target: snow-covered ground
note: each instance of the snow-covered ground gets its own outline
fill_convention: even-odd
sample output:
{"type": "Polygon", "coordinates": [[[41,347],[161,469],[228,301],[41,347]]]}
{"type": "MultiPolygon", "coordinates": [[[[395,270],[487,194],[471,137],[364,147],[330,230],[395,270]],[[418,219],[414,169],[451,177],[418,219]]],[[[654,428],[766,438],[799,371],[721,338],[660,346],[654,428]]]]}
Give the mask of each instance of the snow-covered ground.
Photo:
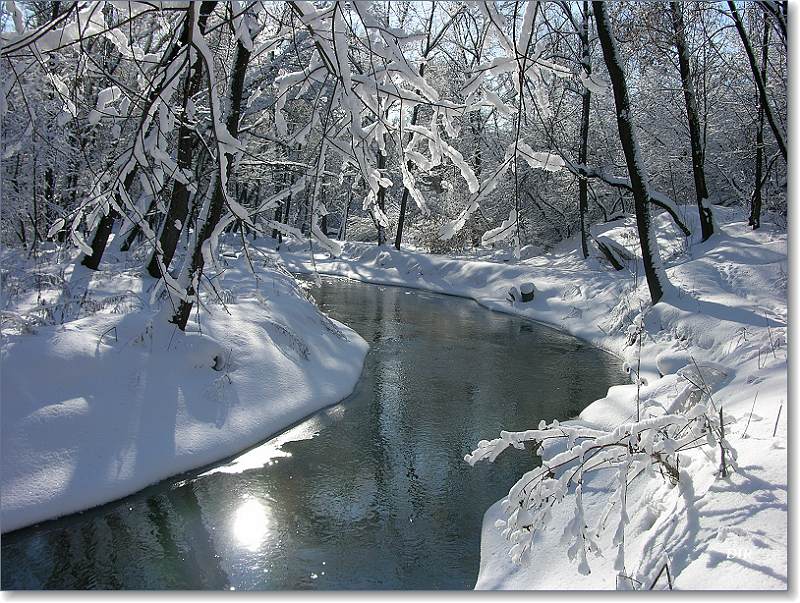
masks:
{"type": "Polygon", "coordinates": [[[150,303],[148,291],[155,281],[142,275],[141,262],[105,263],[101,272],[73,272],[74,258],[56,259],[56,251],[45,252],[38,261],[18,258],[12,249],[3,253],[3,315],[1,407],[2,463],[0,494],[2,505],[1,528],[7,531],[107,502],[129,494],[166,477],[225,458],[260,441],[309,414],[346,397],[357,383],[368,346],[355,332],[321,314],[294,279],[280,265],[273,254],[253,257],[257,285],[243,254],[227,254],[225,272],[213,282],[220,295],[204,294],[199,331],[193,316],[189,323],[194,332],[180,333],[150,303]],[[56,314],[58,324],[63,306],[57,303],[66,283],[70,288],[66,323],[52,325],[41,317],[56,314]]]}
{"type": "MultiPolygon", "coordinates": [[[[676,487],[661,479],[632,483],[627,494],[629,521],[625,533],[625,569],[614,571],[614,550],[602,558],[589,556],[591,574],[581,575],[560,541],[572,507],[570,496],[553,510],[552,527],[536,535],[531,553],[515,565],[507,554],[511,546],[494,523],[503,517],[500,501],[487,511],[483,527],[481,568],[476,589],[559,589],[668,588],[665,564],[675,589],[787,589],[787,556],[787,287],[788,283],[787,234],[767,224],[753,232],[738,210],[716,207],[717,234],[709,242],[687,244],[664,214],[654,219],[667,272],[675,287],[662,302],[648,310],[647,285],[632,272],[617,272],[596,256],[584,261],[576,254],[574,241],[551,253],[517,261],[503,250],[453,258],[347,242],[339,259],[317,252],[312,262],[305,246],[285,246],[282,255],[289,270],[333,274],[376,283],[402,285],[472,298],[486,307],[547,322],[621,356],[634,370],[641,363],[640,373],[647,383],[640,391],[641,405],[654,407],[668,403],[687,381],[675,373],[694,367],[708,382],[715,404],[725,411],[725,436],[738,453],[738,471],[726,478],[718,477],[719,456],[712,446],[680,453],[681,479],[676,487]],[[641,344],[629,345],[629,329],[639,315],[646,331],[641,344]],[[519,291],[529,282],[535,286],[533,302],[510,301],[509,290],[519,301],[519,291]]],[[[636,411],[636,384],[613,386],[606,397],[591,404],[573,424],[606,429],[631,420],[636,411]]],[[[587,478],[582,500],[588,520],[596,520],[606,503],[611,477],[601,472],[587,478]]],[[[635,256],[638,246],[632,218],[597,227],[592,235],[613,240],[635,256]]]]}

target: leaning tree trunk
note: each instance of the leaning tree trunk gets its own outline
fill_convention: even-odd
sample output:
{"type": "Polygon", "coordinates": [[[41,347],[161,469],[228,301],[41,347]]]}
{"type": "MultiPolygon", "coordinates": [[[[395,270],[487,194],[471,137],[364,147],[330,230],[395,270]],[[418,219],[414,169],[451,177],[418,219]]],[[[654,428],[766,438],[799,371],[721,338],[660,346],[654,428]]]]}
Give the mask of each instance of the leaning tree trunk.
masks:
{"type": "MultiPolygon", "coordinates": [[[[204,244],[208,241],[221,218],[225,202],[225,193],[220,173],[216,178],[215,186],[206,217],[198,233],[192,255],[189,269],[186,296],[180,302],[170,321],[178,326],[181,330],[185,330],[199,286],[204,266],[204,260],[202,251],[204,244]]],[[[237,45],[237,52],[231,77],[230,96],[230,111],[227,121],[227,128],[232,138],[237,138],[244,88],[245,73],[250,57],[250,51],[239,41],[237,45]]],[[[234,155],[227,154],[226,177],[230,178],[234,155]]]]}
{"type": "Polygon", "coordinates": [[[738,33],[744,47],[759,94],[760,101],[771,129],[784,161],[787,161],[787,154],[785,138],[770,106],[767,95],[765,75],[766,71],[759,68],[753,49],[746,31],[733,1],[728,1],[728,5],[738,33]]]}
{"type": "Polygon", "coordinates": [[[704,151],[702,143],[702,133],[699,120],[695,94],[690,69],[689,55],[685,38],[685,28],[681,4],[674,0],[670,4],[681,78],[688,118],[692,155],[692,164],[699,216],[703,241],[707,240],[713,233],[713,222],[711,209],[705,205],[708,195],[704,169],[704,151]]]}
{"type": "Polygon", "coordinates": [[[606,4],[602,1],[592,1],[594,13],[605,62],[611,81],[614,94],[620,140],[625,156],[633,193],[636,219],[646,279],[653,304],[657,303],[663,296],[665,289],[669,284],[661,263],[656,239],[652,230],[649,211],[650,201],[649,185],[646,171],[641,162],[632,117],[626,79],[617,50],[606,11],[606,4]]]}
{"type": "MultiPolygon", "coordinates": [[[[765,116],[763,104],[759,101],[758,112],[758,121],[756,135],[755,182],[751,205],[751,210],[749,218],[749,224],[754,229],[760,228],[760,219],[762,204],[763,170],[764,156],[764,135],[763,137],[765,116]]],[[[762,60],[761,65],[766,84],[768,58],[768,50],[770,26],[769,21],[765,15],[764,24],[762,46],[762,60]]]]}
{"type": "MultiPolygon", "coordinates": [[[[147,269],[148,273],[155,278],[160,278],[163,271],[168,271],[189,212],[189,191],[185,183],[176,177],[173,183],[169,206],[159,240],[154,247],[147,269]]],[[[197,139],[193,129],[188,122],[187,112],[190,100],[201,88],[203,71],[203,58],[198,55],[185,79],[181,120],[178,134],[177,165],[181,173],[191,168],[193,153],[193,147],[197,139]]],[[[206,24],[217,2],[206,0],[200,6],[200,11],[197,21],[197,27],[200,34],[204,35],[206,24]]],[[[193,19],[194,3],[189,3],[189,19],[193,19]]],[[[187,43],[191,44],[194,27],[189,29],[187,43]]]]}
{"type": "MultiPolygon", "coordinates": [[[[583,165],[587,165],[588,153],[589,122],[590,118],[591,91],[586,87],[582,94],[582,104],[580,134],[579,162],[583,165]]],[[[579,213],[582,253],[584,258],[588,258],[589,252],[587,239],[586,218],[588,207],[588,178],[579,176],[579,213]]],[[[583,21],[580,35],[582,51],[582,66],[588,78],[591,74],[591,63],[589,39],[589,1],[585,0],[583,4],[583,21]]]]}

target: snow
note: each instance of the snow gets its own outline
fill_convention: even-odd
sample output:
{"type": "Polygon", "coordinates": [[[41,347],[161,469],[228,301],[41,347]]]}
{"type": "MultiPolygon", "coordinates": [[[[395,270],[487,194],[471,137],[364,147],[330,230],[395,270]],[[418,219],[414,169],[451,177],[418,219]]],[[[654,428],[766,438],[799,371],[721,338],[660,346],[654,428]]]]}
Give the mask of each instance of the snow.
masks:
{"type": "Polygon", "coordinates": [[[609,84],[601,78],[595,74],[588,74],[585,72],[580,73],[580,79],[583,86],[592,93],[599,95],[604,95],[607,91],[609,84]]]}
{"type": "Polygon", "coordinates": [[[498,227],[486,231],[482,236],[481,241],[483,245],[488,245],[500,242],[509,238],[515,234],[517,227],[517,213],[515,209],[511,209],[508,218],[501,223],[498,227]]]}
{"type": "MultiPolygon", "coordinates": [[[[787,423],[787,233],[769,225],[752,232],[742,211],[715,205],[716,234],[704,244],[684,239],[666,213],[652,216],[666,272],[674,286],[662,302],[651,308],[642,270],[634,220],[629,216],[602,229],[603,235],[628,251],[627,272],[613,271],[597,250],[584,262],[575,251],[575,241],[566,241],[552,252],[513,262],[506,250],[476,250],[453,258],[347,241],[339,258],[316,253],[313,264],[318,272],[382,284],[407,286],[471,298],[488,308],[547,322],[620,356],[633,373],[640,372],[640,404],[670,408],[680,401],[681,384],[702,377],[725,416],[725,437],[738,455],[738,471],[719,478],[719,448],[699,448],[682,452],[677,485],[658,477],[630,482],[626,490],[628,520],[624,532],[624,557],[620,557],[612,535],[600,542],[604,558],[587,551],[588,574],[582,574],[561,541],[562,531],[575,516],[575,489],[552,508],[551,527],[536,533],[531,551],[516,564],[508,556],[513,546],[495,525],[507,519],[500,500],[485,513],[478,589],[562,589],[668,588],[665,563],[674,589],[787,589],[787,516],[788,512],[787,423]],[[510,301],[508,290],[519,290],[524,283],[535,283],[536,296],[529,303],[510,301]],[[641,356],[630,335],[641,325],[641,356]]],[[[610,430],[636,419],[636,383],[615,386],[566,425],[589,430],[610,430]]],[[[585,474],[580,503],[589,526],[604,512],[617,469],[585,474]]],[[[290,270],[311,272],[313,267],[306,249],[290,243],[281,254],[290,270]]],[[[692,215],[693,207],[679,207],[682,216],[692,215]]],[[[465,447],[474,448],[478,442],[465,442],[465,447]]],[[[544,456],[562,451],[555,447],[544,456]]]]}
{"type": "Polygon", "coordinates": [[[122,92],[118,86],[111,86],[101,90],[98,94],[96,107],[88,114],[88,121],[90,125],[95,125],[100,122],[101,118],[109,111],[109,105],[119,100],[122,96],[122,92]]]}
{"type": "Polygon", "coordinates": [[[220,297],[208,292],[201,297],[200,331],[192,318],[186,335],[166,324],[164,316],[147,302],[153,282],[143,270],[112,263],[96,274],[84,269],[73,275],[73,263],[42,262],[38,268],[45,302],[60,298],[57,284],[91,279],[80,317],[55,326],[36,324],[37,292],[33,278],[8,249],[3,255],[3,306],[1,443],[2,453],[0,526],[4,532],[117,499],[167,477],[226,458],[262,440],[315,411],[344,399],[356,385],[368,346],[354,331],[325,317],[307,298],[305,292],[281,266],[274,253],[259,254],[254,261],[258,282],[256,286],[245,256],[222,247],[227,265],[223,275],[213,281],[220,297]]]}

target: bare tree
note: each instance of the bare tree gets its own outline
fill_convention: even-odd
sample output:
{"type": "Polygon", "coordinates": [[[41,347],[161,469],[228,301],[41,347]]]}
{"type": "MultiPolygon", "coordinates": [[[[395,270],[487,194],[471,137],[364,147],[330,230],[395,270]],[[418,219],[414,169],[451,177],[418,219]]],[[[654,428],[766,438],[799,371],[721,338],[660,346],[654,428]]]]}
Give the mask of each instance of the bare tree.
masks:
{"type": "MultiPolygon", "coordinates": [[[[590,111],[591,105],[591,91],[588,87],[583,89],[582,96],[579,161],[582,165],[586,165],[588,160],[588,150],[590,111]]],[[[582,59],[581,64],[586,76],[590,76],[592,72],[591,61],[591,52],[589,36],[589,21],[590,17],[589,2],[585,0],[583,4],[582,14],[583,18],[580,33],[582,59]]],[[[588,208],[588,179],[584,177],[579,177],[579,213],[582,253],[584,258],[588,258],[589,254],[587,238],[586,215],[588,208]]]]}
{"type": "Polygon", "coordinates": [[[650,210],[650,193],[647,173],[640,157],[633,121],[626,79],[619,56],[604,1],[592,1],[599,39],[603,50],[604,60],[610,77],[614,95],[618,130],[625,157],[634,198],[635,212],[645,274],[653,305],[659,302],[663,296],[665,289],[669,284],[661,263],[657,242],[651,225],[650,210]]]}
{"type": "Polygon", "coordinates": [[[782,157],[786,162],[787,156],[785,137],[780,125],[777,120],[768,98],[766,86],[765,71],[759,67],[752,45],[736,6],[735,2],[729,0],[728,5],[738,33],[744,47],[759,94],[760,102],[777,144],[782,157]]]}
{"type": "Polygon", "coordinates": [[[683,8],[680,2],[674,1],[670,3],[673,28],[681,78],[688,120],[692,157],[692,165],[698,210],[701,229],[702,241],[707,240],[713,233],[713,221],[711,209],[705,205],[708,197],[704,167],[704,150],[702,142],[702,135],[690,65],[688,48],[686,42],[683,8]]]}
{"type": "MultiPolygon", "coordinates": [[[[765,113],[764,106],[759,97],[756,137],[755,180],[751,203],[751,209],[748,224],[757,230],[760,226],[762,203],[762,191],[765,178],[763,174],[764,160],[764,127],[765,113]]],[[[764,16],[763,31],[761,65],[761,70],[765,78],[764,82],[766,85],[770,28],[769,19],[764,16]]]]}

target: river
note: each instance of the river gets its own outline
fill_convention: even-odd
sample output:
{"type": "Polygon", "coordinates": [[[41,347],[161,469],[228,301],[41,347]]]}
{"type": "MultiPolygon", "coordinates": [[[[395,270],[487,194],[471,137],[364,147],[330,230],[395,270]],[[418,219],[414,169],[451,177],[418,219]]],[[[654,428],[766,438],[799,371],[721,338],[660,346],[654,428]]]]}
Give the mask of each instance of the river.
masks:
{"type": "Polygon", "coordinates": [[[478,573],[482,515],[537,458],[527,450],[510,450],[491,465],[468,466],[462,459],[480,439],[496,437],[500,429],[519,430],[535,427],[540,421],[573,417],[590,402],[604,395],[608,387],[627,379],[617,358],[553,328],[485,309],[469,300],[402,288],[378,286],[325,277],[311,293],[330,316],[351,326],[372,345],[359,383],[351,396],[234,458],[162,482],[124,499],[81,513],[9,533],[2,537],[2,588],[227,589],[472,589],[478,573]]]}

